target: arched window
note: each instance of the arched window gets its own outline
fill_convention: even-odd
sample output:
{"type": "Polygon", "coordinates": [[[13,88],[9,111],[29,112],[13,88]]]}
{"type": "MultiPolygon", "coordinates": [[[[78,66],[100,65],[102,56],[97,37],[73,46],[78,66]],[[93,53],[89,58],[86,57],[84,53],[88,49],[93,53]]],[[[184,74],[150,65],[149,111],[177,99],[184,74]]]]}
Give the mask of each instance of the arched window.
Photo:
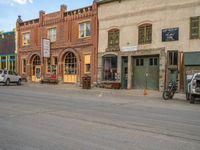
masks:
{"type": "Polygon", "coordinates": [[[138,31],[138,44],[150,44],[152,41],[152,24],[142,24],[144,25],[140,25],[138,31]]]}
{"type": "Polygon", "coordinates": [[[113,30],[109,30],[108,33],[108,46],[109,50],[111,48],[119,48],[119,42],[120,38],[119,40],[120,34],[120,33],[119,29],[111,29],[113,30]]]}
{"type": "Polygon", "coordinates": [[[33,75],[36,75],[36,71],[34,70],[36,70],[36,66],[37,66],[41,65],[41,61],[39,56],[37,55],[35,56],[34,57],[32,64],[33,64],[32,69],[33,69],[32,72],[33,75]]]}
{"type": "Polygon", "coordinates": [[[70,75],[75,75],[77,71],[77,60],[75,54],[71,52],[67,53],[67,54],[65,58],[65,74],[70,75]]]}
{"type": "Polygon", "coordinates": [[[33,65],[40,65],[41,63],[40,57],[38,55],[36,56],[35,57],[33,61],[33,65]]]}

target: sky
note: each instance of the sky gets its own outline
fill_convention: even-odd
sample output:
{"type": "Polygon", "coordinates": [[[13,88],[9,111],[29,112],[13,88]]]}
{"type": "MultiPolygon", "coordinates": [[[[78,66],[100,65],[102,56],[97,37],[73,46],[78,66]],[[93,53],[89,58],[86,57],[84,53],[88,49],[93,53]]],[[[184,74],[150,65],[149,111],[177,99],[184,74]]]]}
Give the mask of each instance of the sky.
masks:
{"type": "Polygon", "coordinates": [[[5,32],[12,31],[14,27],[15,28],[18,15],[21,15],[22,20],[24,21],[34,19],[39,17],[39,12],[40,10],[44,10],[47,13],[55,12],[60,10],[60,5],[63,4],[67,5],[67,9],[70,10],[77,9],[86,6],[92,5],[93,1],[94,0],[0,0],[0,31],[4,31],[5,32]]]}

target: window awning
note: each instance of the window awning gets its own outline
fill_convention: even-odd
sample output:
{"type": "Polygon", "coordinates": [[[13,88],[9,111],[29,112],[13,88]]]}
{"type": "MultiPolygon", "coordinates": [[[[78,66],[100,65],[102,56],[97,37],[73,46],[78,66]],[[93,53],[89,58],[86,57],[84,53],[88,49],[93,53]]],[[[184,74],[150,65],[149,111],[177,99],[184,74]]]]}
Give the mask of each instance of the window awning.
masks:
{"type": "Polygon", "coordinates": [[[187,52],[185,53],[184,54],[184,65],[187,66],[193,66],[200,65],[200,52],[187,52]]]}

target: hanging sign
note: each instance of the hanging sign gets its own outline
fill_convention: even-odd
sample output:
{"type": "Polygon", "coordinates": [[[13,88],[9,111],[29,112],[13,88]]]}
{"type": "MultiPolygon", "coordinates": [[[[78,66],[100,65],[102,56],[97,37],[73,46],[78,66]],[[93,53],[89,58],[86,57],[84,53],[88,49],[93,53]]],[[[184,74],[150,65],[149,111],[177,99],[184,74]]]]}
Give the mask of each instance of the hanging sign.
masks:
{"type": "Polygon", "coordinates": [[[50,58],[50,40],[48,39],[42,39],[42,56],[46,58],[50,58]]]}

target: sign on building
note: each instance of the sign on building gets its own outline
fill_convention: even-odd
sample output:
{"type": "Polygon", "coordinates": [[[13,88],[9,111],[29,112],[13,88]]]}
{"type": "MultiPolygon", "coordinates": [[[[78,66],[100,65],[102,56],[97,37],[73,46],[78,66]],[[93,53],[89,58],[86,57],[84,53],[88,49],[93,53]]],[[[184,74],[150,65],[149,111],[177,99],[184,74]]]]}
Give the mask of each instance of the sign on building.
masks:
{"type": "Polygon", "coordinates": [[[50,40],[48,39],[42,39],[42,56],[46,58],[49,58],[50,56],[50,40]]]}
{"type": "Polygon", "coordinates": [[[170,28],[168,29],[163,29],[162,32],[162,42],[177,41],[179,40],[179,28],[170,28]]]}
{"type": "Polygon", "coordinates": [[[124,52],[137,51],[137,46],[125,46],[127,47],[123,47],[122,46],[121,51],[124,52]]]}

